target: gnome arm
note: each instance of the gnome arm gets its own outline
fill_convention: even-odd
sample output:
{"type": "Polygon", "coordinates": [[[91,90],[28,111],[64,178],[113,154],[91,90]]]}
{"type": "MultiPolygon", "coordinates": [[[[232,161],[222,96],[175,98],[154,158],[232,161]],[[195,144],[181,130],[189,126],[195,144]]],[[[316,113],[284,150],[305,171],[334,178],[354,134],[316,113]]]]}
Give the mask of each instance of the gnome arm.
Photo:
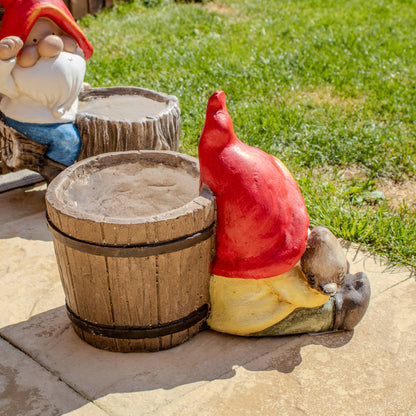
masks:
{"type": "Polygon", "coordinates": [[[16,63],[16,57],[19,51],[23,45],[23,41],[19,37],[15,36],[10,36],[3,38],[0,42],[0,93],[1,93],[9,97],[17,96],[17,89],[13,78],[11,73],[16,63]]]}
{"type": "Polygon", "coordinates": [[[14,98],[18,95],[18,91],[15,82],[11,73],[16,63],[16,57],[6,60],[0,60],[0,93],[10,98],[14,98]]]}

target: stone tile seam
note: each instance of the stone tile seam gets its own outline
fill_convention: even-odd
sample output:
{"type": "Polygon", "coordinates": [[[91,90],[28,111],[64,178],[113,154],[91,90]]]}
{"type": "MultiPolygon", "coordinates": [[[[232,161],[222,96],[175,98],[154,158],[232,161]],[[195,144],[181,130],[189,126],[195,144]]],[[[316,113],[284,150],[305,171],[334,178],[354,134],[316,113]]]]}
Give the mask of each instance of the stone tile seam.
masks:
{"type": "Polygon", "coordinates": [[[406,278],[392,285],[380,292],[377,296],[377,297],[393,289],[398,286],[403,284],[412,279],[416,281],[416,276],[414,276],[414,274],[413,269],[411,272],[410,270],[410,275],[406,278]]]}
{"type": "Polygon", "coordinates": [[[38,365],[50,374],[57,378],[61,382],[67,386],[73,392],[98,408],[109,416],[116,416],[115,414],[111,413],[100,405],[96,403],[96,401],[85,393],[77,390],[74,386],[63,378],[60,374],[38,360],[32,355],[11,340],[0,332],[0,339],[6,342],[15,349],[19,351],[38,365]]]}
{"type": "Polygon", "coordinates": [[[368,250],[367,248],[360,243],[351,242],[350,240],[339,239],[342,247],[343,247],[347,254],[351,252],[355,251],[354,257],[351,263],[355,264],[355,261],[360,254],[363,256],[363,259],[359,259],[358,263],[363,262],[364,266],[366,262],[370,259],[374,261],[376,265],[377,264],[384,267],[383,273],[387,273],[391,271],[399,270],[411,272],[415,270],[410,264],[397,265],[390,263],[388,257],[381,254],[378,254],[368,250]]]}
{"type": "Polygon", "coordinates": [[[371,298],[374,299],[383,294],[400,285],[405,283],[413,278],[416,283],[415,269],[410,266],[402,266],[391,264],[389,264],[388,258],[378,254],[362,249],[362,245],[346,240],[340,240],[340,241],[347,254],[352,250],[355,250],[355,254],[352,261],[353,265],[360,253],[363,257],[359,262],[362,262],[364,267],[364,272],[369,273],[366,269],[366,265],[367,261],[371,259],[374,263],[384,267],[381,273],[394,273],[395,271],[402,272],[408,272],[409,276],[405,278],[400,281],[393,284],[376,295],[372,294],[371,298]]]}

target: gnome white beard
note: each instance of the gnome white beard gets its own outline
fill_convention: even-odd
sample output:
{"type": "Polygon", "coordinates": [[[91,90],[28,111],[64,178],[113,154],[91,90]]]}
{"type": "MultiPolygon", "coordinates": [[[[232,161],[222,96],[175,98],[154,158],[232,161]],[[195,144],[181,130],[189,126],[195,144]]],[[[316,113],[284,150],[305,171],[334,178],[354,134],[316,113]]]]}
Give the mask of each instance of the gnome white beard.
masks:
{"type": "Polygon", "coordinates": [[[61,52],[57,58],[40,58],[34,66],[27,68],[23,68],[17,65],[13,69],[12,73],[19,95],[8,100],[2,106],[6,115],[19,121],[37,123],[58,123],[74,121],[76,115],[78,103],[78,95],[82,88],[86,68],[86,64],[83,57],[75,53],[61,52]]]}

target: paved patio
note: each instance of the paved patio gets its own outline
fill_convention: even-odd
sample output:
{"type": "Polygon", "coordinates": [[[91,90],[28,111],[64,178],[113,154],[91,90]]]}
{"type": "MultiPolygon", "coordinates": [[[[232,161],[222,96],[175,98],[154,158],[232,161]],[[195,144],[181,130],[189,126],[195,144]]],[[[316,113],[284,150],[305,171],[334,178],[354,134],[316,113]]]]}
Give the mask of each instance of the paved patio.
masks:
{"type": "Polygon", "coordinates": [[[61,286],[51,237],[46,227],[44,198],[46,186],[11,190],[0,194],[0,342],[0,416],[98,415],[223,416],[268,415],[416,415],[416,282],[411,272],[403,268],[389,268],[383,260],[349,244],[346,249],[353,273],[364,270],[368,275],[372,286],[372,298],[366,315],[353,332],[347,332],[253,339],[225,335],[209,331],[202,332],[181,346],[155,353],[112,353],[96,349],[80,340],[72,329],[64,309],[64,296],[61,286]]]}

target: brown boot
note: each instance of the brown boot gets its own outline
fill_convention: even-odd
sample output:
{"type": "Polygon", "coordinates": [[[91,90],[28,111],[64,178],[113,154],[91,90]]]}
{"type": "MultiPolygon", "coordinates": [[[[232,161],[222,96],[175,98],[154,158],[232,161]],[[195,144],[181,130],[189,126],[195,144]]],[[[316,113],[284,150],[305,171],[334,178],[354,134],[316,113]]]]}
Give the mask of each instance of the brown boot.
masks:
{"type": "Polygon", "coordinates": [[[371,293],[370,284],[367,275],[363,272],[353,274],[347,274],[343,286],[339,289],[334,297],[335,299],[335,317],[334,330],[352,330],[358,323],[364,315],[368,307],[371,293]]]}

